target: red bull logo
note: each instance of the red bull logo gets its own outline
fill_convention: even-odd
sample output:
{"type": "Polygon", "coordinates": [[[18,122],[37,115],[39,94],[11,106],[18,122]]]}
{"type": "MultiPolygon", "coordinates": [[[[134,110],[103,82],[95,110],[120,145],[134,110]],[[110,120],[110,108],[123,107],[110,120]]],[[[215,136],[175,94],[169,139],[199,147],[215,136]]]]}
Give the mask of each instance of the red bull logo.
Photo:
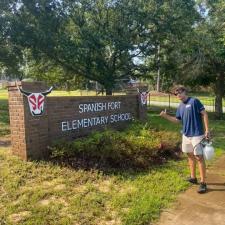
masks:
{"type": "Polygon", "coordinates": [[[137,89],[137,90],[141,97],[141,103],[142,105],[146,105],[147,104],[147,100],[149,92],[150,91],[140,92],[138,88],[137,89]]]}
{"type": "Polygon", "coordinates": [[[45,96],[51,92],[53,88],[52,86],[50,89],[44,92],[36,93],[34,93],[28,92],[20,88],[19,87],[20,92],[26,96],[27,96],[28,101],[31,114],[34,116],[41,116],[43,114],[44,110],[44,104],[45,96]]]}

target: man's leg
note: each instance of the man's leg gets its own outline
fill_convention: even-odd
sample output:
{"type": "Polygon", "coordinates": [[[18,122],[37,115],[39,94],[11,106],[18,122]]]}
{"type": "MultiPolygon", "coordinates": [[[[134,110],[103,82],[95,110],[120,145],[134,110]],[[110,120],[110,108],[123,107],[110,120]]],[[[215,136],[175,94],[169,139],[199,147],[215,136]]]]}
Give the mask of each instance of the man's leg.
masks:
{"type": "Polygon", "coordinates": [[[205,182],[206,174],[206,170],[205,161],[203,155],[196,155],[196,158],[198,162],[199,169],[201,181],[200,184],[198,191],[198,193],[201,193],[199,194],[207,192],[207,186],[205,182]]]}
{"type": "Polygon", "coordinates": [[[192,153],[187,153],[188,157],[188,161],[191,175],[191,178],[196,178],[196,159],[193,153],[191,152],[192,153]]]}
{"type": "Polygon", "coordinates": [[[203,147],[201,143],[201,141],[204,137],[203,135],[201,136],[192,137],[192,144],[194,149],[194,153],[195,157],[198,162],[199,171],[200,175],[200,185],[198,191],[198,193],[205,193],[207,190],[207,186],[205,182],[206,172],[206,168],[204,159],[203,154],[203,147]]]}
{"type": "Polygon", "coordinates": [[[187,153],[189,166],[190,170],[190,173],[191,177],[187,180],[192,183],[197,183],[196,174],[196,159],[194,155],[193,148],[193,146],[191,142],[191,138],[187,137],[184,134],[182,137],[182,152],[187,153]]]}
{"type": "Polygon", "coordinates": [[[196,156],[195,156],[198,162],[199,171],[200,175],[201,182],[204,183],[205,183],[206,171],[205,161],[203,155],[198,155],[196,156]]]}

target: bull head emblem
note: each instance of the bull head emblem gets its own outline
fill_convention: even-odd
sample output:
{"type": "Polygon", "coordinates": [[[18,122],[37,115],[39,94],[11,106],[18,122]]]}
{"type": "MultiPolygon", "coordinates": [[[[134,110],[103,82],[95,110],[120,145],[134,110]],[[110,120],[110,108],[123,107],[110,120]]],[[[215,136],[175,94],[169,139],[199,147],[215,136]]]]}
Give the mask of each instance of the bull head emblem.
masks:
{"type": "Polygon", "coordinates": [[[28,101],[31,114],[34,116],[41,116],[43,114],[44,108],[44,102],[45,96],[51,92],[53,88],[52,86],[50,89],[44,92],[37,93],[33,93],[22,90],[24,89],[19,88],[20,92],[27,96],[28,101]]]}
{"type": "Polygon", "coordinates": [[[147,99],[149,91],[150,90],[143,92],[139,91],[138,87],[137,90],[141,97],[141,103],[142,105],[146,105],[147,103],[147,99]]]}

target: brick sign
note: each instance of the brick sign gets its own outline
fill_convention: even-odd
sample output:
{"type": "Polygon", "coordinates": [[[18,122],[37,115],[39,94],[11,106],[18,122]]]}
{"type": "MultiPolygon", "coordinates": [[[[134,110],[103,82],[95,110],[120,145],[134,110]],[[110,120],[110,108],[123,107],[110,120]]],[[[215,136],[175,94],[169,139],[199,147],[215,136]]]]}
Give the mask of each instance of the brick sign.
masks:
{"type": "Polygon", "coordinates": [[[121,112],[122,108],[123,110],[123,105],[127,105],[124,98],[117,98],[117,101],[107,101],[107,99],[99,99],[99,98],[95,100],[104,100],[101,102],[97,102],[93,99],[87,102],[83,103],[75,101],[71,101],[72,105],[72,107],[74,110],[74,117],[75,119],[63,121],[61,122],[62,131],[65,132],[73,130],[79,130],[87,128],[89,129],[93,127],[104,126],[108,124],[112,124],[115,123],[128,121],[134,119],[134,118],[131,112],[125,112],[126,108],[121,112]]]}
{"type": "Polygon", "coordinates": [[[50,97],[46,96],[40,100],[43,103],[42,114],[33,113],[40,104],[38,106],[38,100],[33,97],[31,105],[29,101],[30,101],[27,96],[39,96],[37,93],[45,93],[48,88],[43,82],[21,82],[19,83],[11,82],[8,87],[9,93],[9,106],[12,148],[13,155],[17,155],[25,160],[46,158],[49,154],[47,147],[52,144],[56,140],[64,139],[69,141],[77,138],[78,137],[85,136],[96,130],[103,130],[107,127],[119,130],[123,129],[135,119],[145,119],[146,115],[146,105],[141,104],[140,95],[101,96],[88,96],[78,97],[74,96],[62,97],[50,97]],[[26,96],[19,89],[30,93],[26,96]],[[34,93],[34,95],[29,94],[34,93]]]}

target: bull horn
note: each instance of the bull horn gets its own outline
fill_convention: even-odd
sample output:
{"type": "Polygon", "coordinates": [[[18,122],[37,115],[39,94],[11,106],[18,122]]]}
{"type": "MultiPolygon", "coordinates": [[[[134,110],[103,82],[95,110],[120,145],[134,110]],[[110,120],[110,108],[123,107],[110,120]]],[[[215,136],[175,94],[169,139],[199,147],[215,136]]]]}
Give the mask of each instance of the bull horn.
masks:
{"type": "Polygon", "coordinates": [[[19,87],[18,86],[19,91],[25,95],[28,96],[32,93],[25,91],[19,87]]]}
{"type": "Polygon", "coordinates": [[[45,96],[49,94],[49,92],[50,94],[53,88],[53,87],[54,86],[50,87],[47,91],[43,92],[40,93],[43,94],[45,96]]]}

